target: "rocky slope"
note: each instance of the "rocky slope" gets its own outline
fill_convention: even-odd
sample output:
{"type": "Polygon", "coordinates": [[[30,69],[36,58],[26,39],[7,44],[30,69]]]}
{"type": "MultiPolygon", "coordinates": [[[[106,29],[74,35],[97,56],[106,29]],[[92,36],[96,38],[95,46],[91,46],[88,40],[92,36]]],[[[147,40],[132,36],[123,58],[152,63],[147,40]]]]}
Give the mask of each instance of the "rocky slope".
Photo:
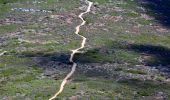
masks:
{"type": "MultiPolygon", "coordinates": [[[[143,99],[152,100],[165,100],[170,98],[170,43],[169,12],[170,8],[168,0],[163,1],[163,0],[156,1],[152,0],[92,0],[94,3],[91,13],[84,16],[85,20],[87,21],[86,25],[81,28],[81,34],[87,38],[87,44],[83,54],[76,55],[75,60],[78,64],[77,70],[73,77],[69,81],[70,84],[68,84],[63,92],[58,98],[60,100],[70,99],[71,100],[115,100],[119,99],[132,100],[139,100],[143,99]]],[[[82,21],[78,19],[77,15],[81,12],[85,11],[87,6],[83,1],[75,0],[13,0],[12,2],[8,0],[0,0],[0,54],[5,51],[8,51],[0,56],[0,99],[5,100],[46,100],[54,94],[59,87],[62,80],[71,69],[71,65],[68,61],[71,50],[80,46],[80,38],[74,34],[75,28],[82,21]]]]}

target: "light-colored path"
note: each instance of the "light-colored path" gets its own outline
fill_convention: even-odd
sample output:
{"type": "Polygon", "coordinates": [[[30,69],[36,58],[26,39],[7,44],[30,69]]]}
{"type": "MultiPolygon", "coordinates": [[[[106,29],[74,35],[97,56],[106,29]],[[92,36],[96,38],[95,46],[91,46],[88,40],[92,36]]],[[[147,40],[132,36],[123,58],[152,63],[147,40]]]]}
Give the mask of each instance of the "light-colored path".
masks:
{"type": "Polygon", "coordinates": [[[86,43],[86,38],[83,36],[79,34],[80,29],[81,25],[82,27],[86,22],[83,18],[82,16],[87,13],[91,11],[91,7],[93,3],[94,2],[91,2],[87,0],[85,1],[88,3],[88,7],[86,11],[82,13],[80,13],[78,17],[82,20],[82,23],[76,27],[76,29],[75,34],[82,38],[81,46],[79,48],[72,50],[72,52],[69,60],[72,64],[73,63],[72,69],[71,69],[70,73],[67,74],[67,75],[63,80],[60,86],[59,92],[58,90],[57,93],[48,100],[52,100],[56,98],[63,90],[65,85],[70,77],[72,76],[76,69],[77,65],[78,64],[74,62],[73,59],[75,54],[81,52],[79,50],[83,49],[86,43]]]}
{"type": "Polygon", "coordinates": [[[0,56],[4,55],[7,51],[2,51],[4,52],[0,53],[0,56]]]}

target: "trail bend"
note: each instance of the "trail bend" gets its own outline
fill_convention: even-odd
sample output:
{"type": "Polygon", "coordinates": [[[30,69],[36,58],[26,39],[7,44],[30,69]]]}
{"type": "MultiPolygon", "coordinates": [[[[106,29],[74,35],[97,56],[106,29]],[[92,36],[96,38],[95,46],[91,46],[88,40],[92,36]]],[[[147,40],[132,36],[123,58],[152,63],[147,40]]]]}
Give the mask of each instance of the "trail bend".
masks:
{"type": "Polygon", "coordinates": [[[63,80],[60,86],[60,89],[56,92],[57,93],[53,95],[55,96],[53,96],[48,100],[54,100],[61,92],[62,94],[63,89],[64,91],[64,86],[65,86],[68,80],[74,73],[76,69],[77,65],[77,63],[73,61],[73,59],[75,55],[75,54],[81,52],[79,50],[83,49],[85,47],[86,41],[86,37],[84,37],[84,36],[79,34],[80,30],[80,27],[84,25],[86,22],[83,18],[82,16],[87,13],[91,11],[91,8],[93,4],[94,3],[87,0],[84,1],[87,3],[88,3],[88,7],[86,11],[81,13],[80,13],[78,17],[82,20],[82,23],[80,25],[76,26],[75,30],[76,28],[75,34],[82,38],[81,46],[79,48],[71,50],[72,52],[69,59],[69,62],[73,64],[72,67],[72,69],[71,70],[63,80]]]}
{"type": "Polygon", "coordinates": [[[0,56],[4,55],[7,51],[2,51],[4,52],[0,53],[0,56]]]}

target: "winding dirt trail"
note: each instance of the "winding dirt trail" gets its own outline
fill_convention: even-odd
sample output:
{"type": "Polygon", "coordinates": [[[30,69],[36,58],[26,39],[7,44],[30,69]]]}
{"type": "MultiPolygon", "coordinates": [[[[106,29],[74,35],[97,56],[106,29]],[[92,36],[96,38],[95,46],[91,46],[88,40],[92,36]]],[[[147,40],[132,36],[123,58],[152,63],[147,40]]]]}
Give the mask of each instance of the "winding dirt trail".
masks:
{"type": "Polygon", "coordinates": [[[77,65],[78,64],[73,61],[74,56],[76,53],[80,53],[79,49],[80,50],[83,49],[86,43],[86,37],[83,36],[79,34],[80,30],[80,27],[84,25],[86,22],[83,18],[82,16],[87,13],[91,11],[91,7],[93,3],[94,2],[91,2],[87,0],[86,1],[84,1],[88,3],[88,7],[86,11],[82,13],[80,13],[78,17],[82,20],[82,23],[75,28],[76,29],[75,34],[82,38],[81,46],[78,48],[70,51],[72,51],[72,52],[69,59],[70,62],[73,63],[72,68],[70,72],[70,73],[67,74],[67,75],[63,80],[60,86],[59,92],[58,90],[57,93],[48,100],[53,100],[54,99],[61,93],[62,93],[63,90],[65,85],[70,77],[73,75],[76,69],[77,65]]]}

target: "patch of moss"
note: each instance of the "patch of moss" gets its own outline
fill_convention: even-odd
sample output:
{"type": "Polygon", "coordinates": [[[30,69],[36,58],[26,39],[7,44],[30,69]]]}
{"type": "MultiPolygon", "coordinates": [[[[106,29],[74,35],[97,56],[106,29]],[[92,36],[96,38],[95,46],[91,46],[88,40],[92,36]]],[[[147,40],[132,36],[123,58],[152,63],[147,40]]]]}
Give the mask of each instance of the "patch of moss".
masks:
{"type": "Polygon", "coordinates": [[[133,18],[139,17],[138,13],[130,12],[129,13],[125,13],[126,16],[133,18]]]}
{"type": "Polygon", "coordinates": [[[6,25],[0,26],[0,30],[1,34],[3,33],[7,33],[16,31],[18,26],[19,25],[13,24],[9,25],[6,25]]]}
{"type": "Polygon", "coordinates": [[[149,25],[154,22],[151,20],[142,19],[138,19],[137,22],[142,25],[149,25]]]}
{"type": "Polygon", "coordinates": [[[77,60],[80,60],[82,62],[94,62],[103,63],[108,62],[112,62],[113,61],[112,57],[113,59],[113,55],[108,55],[108,53],[106,57],[106,54],[102,53],[97,49],[92,50],[85,52],[87,53],[80,55],[82,54],[76,55],[77,57],[75,58],[80,58],[77,60]]]}
{"type": "Polygon", "coordinates": [[[110,1],[108,0],[89,0],[93,2],[98,2],[100,4],[104,4],[110,1]]]}
{"type": "Polygon", "coordinates": [[[167,36],[150,33],[149,34],[145,33],[142,33],[138,35],[132,34],[134,35],[130,34],[121,34],[118,36],[116,36],[119,41],[122,40],[122,41],[135,42],[137,44],[159,44],[163,45],[168,46],[170,47],[169,42],[170,44],[170,40],[168,38],[168,34],[167,36]]]}
{"type": "Polygon", "coordinates": [[[29,96],[28,97],[33,99],[38,98],[45,99],[49,98],[49,97],[52,93],[54,91],[50,91],[55,87],[57,82],[49,79],[45,79],[41,80],[35,79],[37,80],[32,80],[29,82],[25,82],[25,81],[13,83],[14,82],[9,82],[4,86],[2,88],[7,91],[2,92],[1,90],[2,93],[7,95],[8,93],[8,96],[12,96],[17,94],[15,93],[25,94],[25,97],[29,96]]]}
{"type": "Polygon", "coordinates": [[[91,92],[94,91],[96,91],[92,94],[93,96],[91,97],[95,97],[95,95],[98,96],[96,95],[101,95],[105,97],[105,98],[114,99],[116,98],[114,97],[120,98],[118,99],[125,98],[128,100],[130,100],[131,99],[133,95],[132,96],[133,92],[133,89],[131,89],[125,85],[120,84],[115,81],[105,80],[100,80],[100,82],[97,78],[97,80],[86,81],[86,83],[91,92]]]}
{"type": "Polygon", "coordinates": [[[122,8],[125,9],[133,9],[133,11],[135,7],[136,9],[137,3],[135,0],[129,0],[127,1],[128,0],[124,1],[121,3],[117,4],[117,6],[122,8]]]}
{"type": "Polygon", "coordinates": [[[11,75],[22,74],[23,72],[24,71],[20,69],[20,70],[15,69],[17,68],[10,68],[8,69],[2,70],[0,76],[3,77],[7,77],[11,75]]]}
{"type": "Polygon", "coordinates": [[[74,8],[79,6],[80,2],[77,0],[68,0],[70,1],[64,0],[48,0],[47,3],[43,3],[39,4],[42,9],[47,9],[57,12],[61,12],[70,10],[74,9],[74,8]],[[57,6],[57,10],[56,8],[57,6]]]}
{"type": "Polygon", "coordinates": [[[138,59],[139,55],[139,54],[134,52],[123,50],[119,50],[115,52],[116,57],[116,61],[119,62],[126,62],[136,64],[138,63],[137,57],[138,59]]]}
{"type": "Polygon", "coordinates": [[[8,5],[4,5],[3,2],[0,2],[0,19],[5,17],[5,15],[9,12],[10,6],[8,5]]]}
{"type": "Polygon", "coordinates": [[[112,11],[111,16],[119,16],[120,14],[116,12],[113,12],[112,11]]]}
{"type": "Polygon", "coordinates": [[[85,17],[84,20],[85,20],[87,25],[91,23],[94,23],[94,19],[89,17],[85,17]]]}

